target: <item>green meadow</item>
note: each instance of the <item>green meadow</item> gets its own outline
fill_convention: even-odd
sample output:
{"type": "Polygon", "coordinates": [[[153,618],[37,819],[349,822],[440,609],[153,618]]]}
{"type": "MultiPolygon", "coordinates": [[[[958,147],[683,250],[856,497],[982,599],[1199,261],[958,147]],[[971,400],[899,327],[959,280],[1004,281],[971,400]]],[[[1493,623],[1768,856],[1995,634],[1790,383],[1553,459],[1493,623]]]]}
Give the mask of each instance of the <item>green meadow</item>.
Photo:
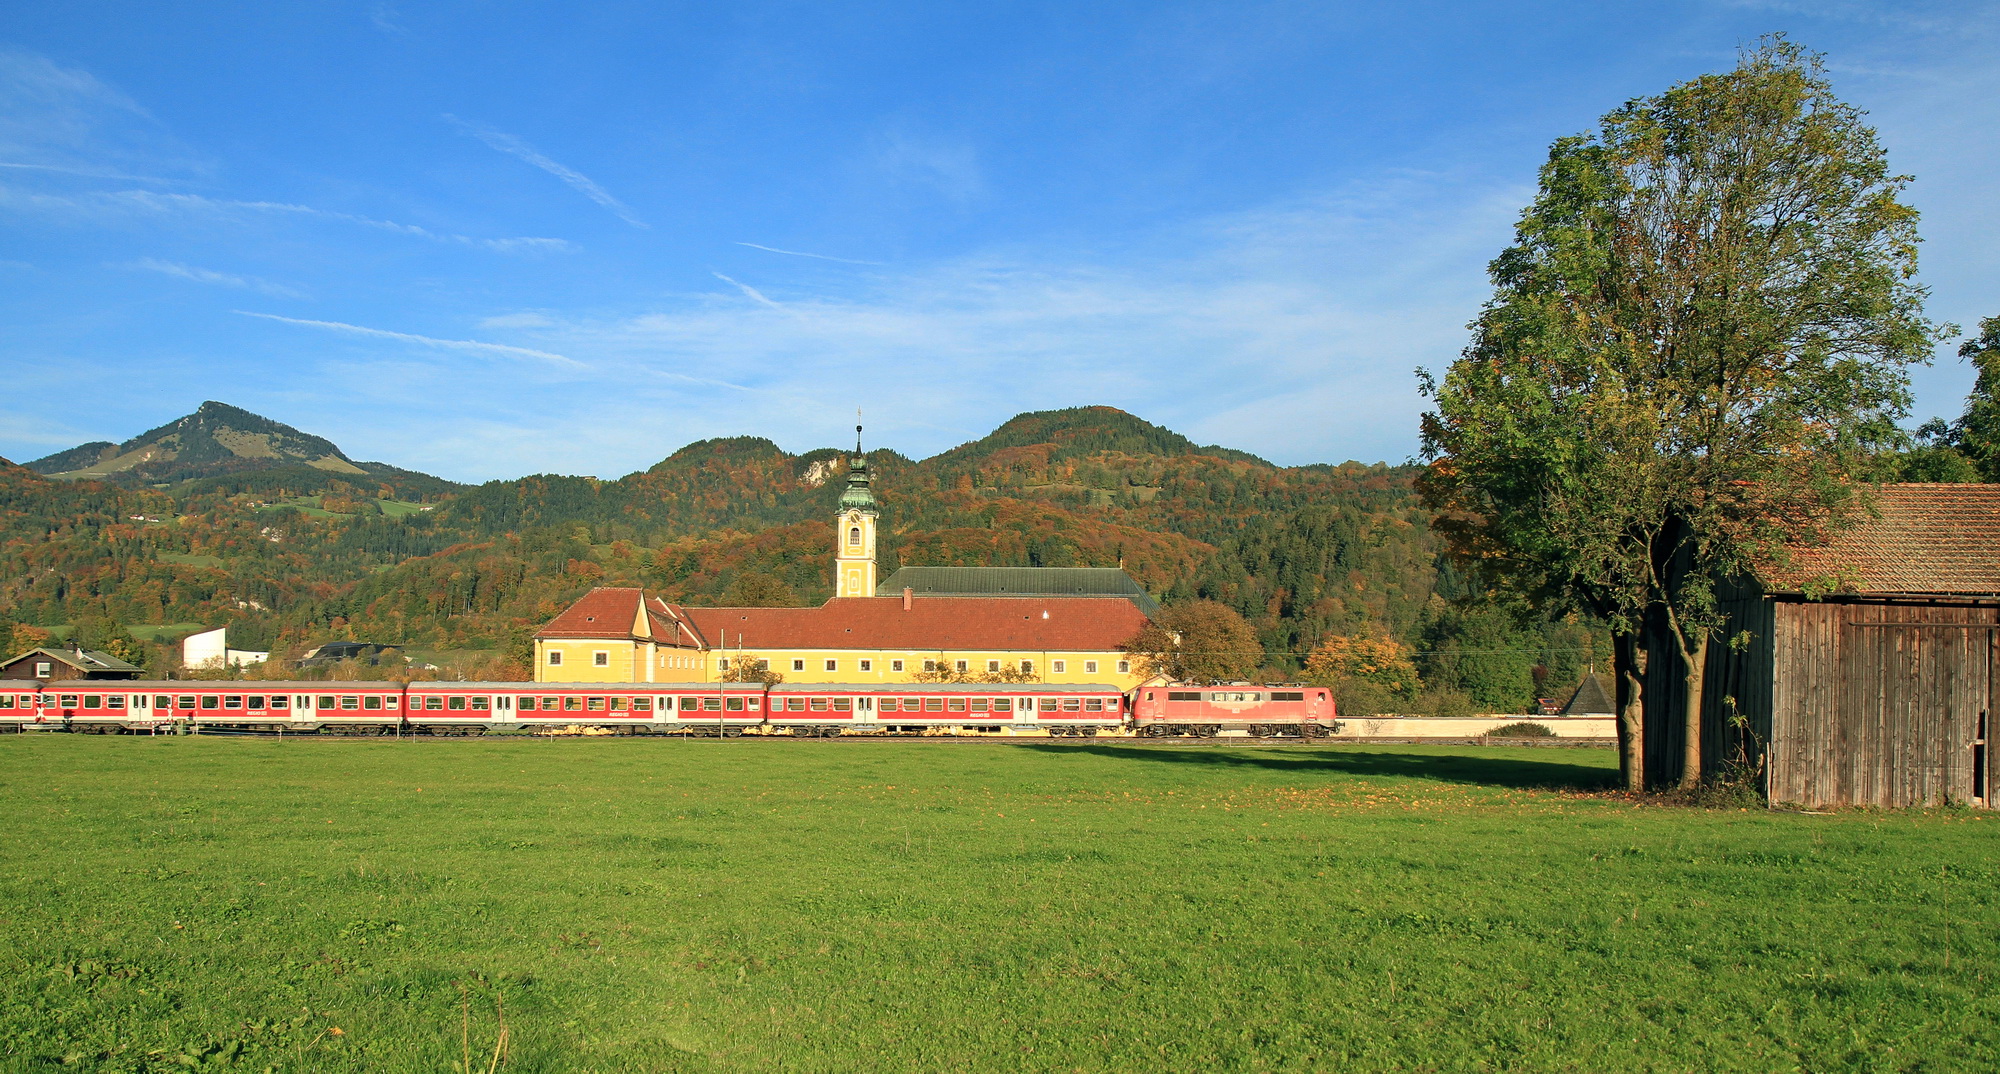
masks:
{"type": "Polygon", "coordinates": [[[39,735],[0,737],[0,1071],[479,1071],[2000,1070],[2000,818],[1964,811],[1816,814],[1652,806],[1606,794],[1614,759],[1604,750],[1387,746],[1272,749],[1091,744],[608,740],[292,741],[39,735]]]}

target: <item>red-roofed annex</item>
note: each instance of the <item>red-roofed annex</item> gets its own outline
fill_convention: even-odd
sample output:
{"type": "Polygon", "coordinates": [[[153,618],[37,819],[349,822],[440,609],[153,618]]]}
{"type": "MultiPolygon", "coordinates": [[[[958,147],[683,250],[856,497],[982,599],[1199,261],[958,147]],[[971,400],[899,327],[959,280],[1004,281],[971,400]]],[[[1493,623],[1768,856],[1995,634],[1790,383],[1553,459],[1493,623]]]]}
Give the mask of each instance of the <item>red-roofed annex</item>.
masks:
{"type": "Polygon", "coordinates": [[[896,683],[939,669],[976,675],[1005,673],[1031,681],[1058,683],[1110,683],[1129,688],[1140,681],[1122,647],[1148,623],[1145,613],[1126,596],[1027,597],[874,595],[875,509],[865,463],[858,451],[836,521],[836,596],[817,608],[699,608],[676,605],[631,586],[592,589],[535,634],[535,681],[642,682],[715,681],[739,658],[763,662],[789,682],[896,683]]]}

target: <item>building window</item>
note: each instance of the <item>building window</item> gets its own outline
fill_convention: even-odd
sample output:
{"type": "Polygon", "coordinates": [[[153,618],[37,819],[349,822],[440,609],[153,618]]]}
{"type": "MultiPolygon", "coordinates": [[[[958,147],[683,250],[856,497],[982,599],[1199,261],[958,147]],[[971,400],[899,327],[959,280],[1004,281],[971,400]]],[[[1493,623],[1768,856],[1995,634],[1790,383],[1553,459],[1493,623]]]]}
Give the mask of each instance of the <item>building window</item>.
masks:
{"type": "Polygon", "coordinates": [[[861,528],[857,527],[851,527],[848,536],[848,545],[858,547],[862,542],[861,528]]]}
{"type": "Polygon", "coordinates": [[[905,662],[900,659],[891,660],[891,671],[899,673],[904,671],[905,667],[905,662]]]}
{"type": "Polygon", "coordinates": [[[1066,661],[1062,660],[1054,660],[1052,663],[1052,672],[1059,674],[1066,672],[1066,661]]]}
{"type": "Polygon", "coordinates": [[[859,662],[859,670],[862,672],[872,672],[872,660],[868,659],[861,659],[859,662]]]}
{"type": "Polygon", "coordinates": [[[1023,660],[1020,665],[1021,669],[1024,673],[1032,674],[1034,671],[1034,662],[1031,660],[1023,660]]]}
{"type": "Polygon", "coordinates": [[[998,660],[987,660],[987,672],[996,673],[1000,671],[1000,664],[1002,663],[998,660]]]}
{"type": "Polygon", "coordinates": [[[959,660],[955,662],[955,669],[959,672],[964,672],[968,670],[968,662],[965,660],[959,660]]]}
{"type": "Polygon", "coordinates": [[[828,659],[824,661],[824,670],[828,672],[833,672],[837,671],[837,660],[833,659],[828,659]]]}
{"type": "Polygon", "coordinates": [[[1121,674],[1129,674],[1131,669],[1129,660],[1121,660],[1117,662],[1117,671],[1121,674]]]}
{"type": "Polygon", "coordinates": [[[52,663],[47,661],[40,661],[35,663],[35,668],[34,677],[39,678],[48,678],[52,677],[52,663]]]}
{"type": "Polygon", "coordinates": [[[729,660],[726,658],[722,658],[718,660],[718,666],[717,670],[720,672],[727,672],[729,669],[729,660]]]}
{"type": "Polygon", "coordinates": [[[923,670],[928,673],[937,671],[938,667],[937,662],[932,660],[925,660],[923,670]]]}
{"type": "Polygon", "coordinates": [[[593,666],[600,667],[609,667],[609,651],[593,651],[593,666]]]}
{"type": "Polygon", "coordinates": [[[1094,660],[1085,662],[1084,670],[1086,674],[1093,674],[1097,673],[1098,667],[1098,662],[1094,660]]]}
{"type": "Polygon", "coordinates": [[[562,663],[562,652],[552,650],[547,653],[547,662],[548,666],[560,666],[562,663]]]}
{"type": "Polygon", "coordinates": [[[802,659],[794,659],[792,662],[791,670],[795,672],[803,672],[805,669],[805,661],[802,659]]]}

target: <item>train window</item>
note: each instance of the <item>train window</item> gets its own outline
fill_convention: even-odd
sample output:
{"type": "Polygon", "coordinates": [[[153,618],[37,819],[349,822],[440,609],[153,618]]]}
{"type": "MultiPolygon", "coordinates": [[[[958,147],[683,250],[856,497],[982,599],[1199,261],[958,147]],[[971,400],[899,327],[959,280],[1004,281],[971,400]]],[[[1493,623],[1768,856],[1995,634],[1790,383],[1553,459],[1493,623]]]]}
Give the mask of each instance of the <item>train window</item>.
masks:
{"type": "Polygon", "coordinates": [[[173,701],[171,697],[167,695],[155,695],[153,699],[155,709],[169,709],[173,707],[173,701]]]}
{"type": "Polygon", "coordinates": [[[391,709],[399,707],[399,698],[393,695],[385,698],[384,703],[385,707],[391,709]]]}
{"type": "Polygon", "coordinates": [[[375,710],[379,711],[382,707],[382,698],[378,695],[367,695],[362,698],[363,703],[362,707],[366,710],[375,710]]]}
{"type": "Polygon", "coordinates": [[[1091,712],[1102,712],[1104,708],[1104,704],[1102,699],[1091,698],[1093,699],[1086,699],[1084,705],[1084,711],[1091,712]]]}
{"type": "Polygon", "coordinates": [[[72,709],[78,706],[78,695],[58,695],[58,707],[66,709],[72,709]]]}
{"type": "Polygon", "coordinates": [[[344,695],[340,697],[340,708],[344,710],[353,710],[359,708],[359,697],[356,695],[344,695]]]}
{"type": "Polygon", "coordinates": [[[835,698],[833,701],[833,710],[841,712],[851,711],[851,699],[847,698],[835,698]]]}
{"type": "Polygon", "coordinates": [[[218,695],[200,695],[200,709],[215,709],[219,707],[220,699],[218,695]]]}
{"type": "Polygon", "coordinates": [[[1091,660],[1085,662],[1084,669],[1086,674],[1096,674],[1098,670],[1098,661],[1091,660]]]}
{"type": "Polygon", "coordinates": [[[1047,712],[1052,712],[1057,710],[1058,706],[1058,701],[1054,698],[1045,698],[1040,699],[1039,705],[1040,711],[1047,712]]]}
{"type": "Polygon", "coordinates": [[[745,707],[745,699],[740,696],[730,696],[725,699],[726,702],[725,707],[727,711],[743,711],[745,707]]]}
{"type": "Polygon", "coordinates": [[[582,711],[583,699],[575,696],[569,696],[562,699],[562,706],[564,711],[582,711]]]}
{"type": "Polygon", "coordinates": [[[684,711],[695,710],[698,706],[698,699],[691,696],[681,696],[679,699],[679,709],[684,711]]]}
{"type": "Polygon", "coordinates": [[[999,698],[993,700],[993,708],[995,712],[1011,712],[1013,703],[1011,698],[999,698]]]}
{"type": "Polygon", "coordinates": [[[553,696],[543,696],[540,701],[540,711],[555,711],[559,709],[560,705],[560,699],[553,696]]]}
{"type": "Polygon", "coordinates": [[[638,712],[648,712],[652,711],[652,699],[648,697],[635,697],[631,702],[633,711],[638,712]]]}
{"type": "Polygon", "coordinates": [[[254,710],[261,710],[266,708],[266,698],[261,695],[250,695],[245,700],[246,708],[254,710]]]}
{"type": "Polygon", "coordinates": [[[318,695],[317,700],[316,707],[321,710],[329,710],[335,707],[335,699],[330,695],[318,695]]]}
{"type": "Polygon", "coordinates": [[[0,709],[11,709],[15,707],[15,695],[8,694],[6,695],[0,695],[0,709]]]}
{"type": "MultiPolygon", "coordinates": [[[[110,695],[107,699],[107,707],[114,710],[122,710],[125,706],[125,697],[122,695],[110,695]]],[[[143,702],[143,696],[139,699],[143,702]]]]}
{"type": "Polygon", "coordinates": [[[490,698],[483,696],[477,696],[470,699],[470,705],[471,709],[479,711],[486,711],[490,709],[491,705],[490,698]]]}
{"type": "Polygon", "coordinates": [[[780,707],[788,711],[805,711],[805,699],[800,697],[792,697],[780,701],[774,700],[774,708],[780,707]]]}
{"type": "Polygon", "coordinates": [[[1079,711],[1080,707],[1079,699],[1075,698],[1064,698],[1061,702],[1061,707],[1062,711],[1069,712],[1079,711]]]}
{"type": "Polygon", "coordinates": [[[943,711],[945,699],[934,697],[924,699],[924,710],[930,712],[936,712],[943,711]]]}
{"type": "Polygon", "coordinates": [[[590,697],[586,699],[586,709],[589,711],[604,711],[606,708],[606,699],[602,697],[590,697]]]}
{"type": "Polygon", "coordinates": [[[1273,691],[1271,695],[1271,701],[1291,701],[1295,702],[1304,700],[1304,693],[1301,691],[1273,691]]]}
{"type": "Polygon", "coordinates": [[[537,699],[533,696],[523,696],[518,699],[518,708],[523,711],[534,711],[538,708],[537,699]]]}
{"type": "Polygon", "coordinates": [[[963,712],[967,710],[967,699],[960,697],[948,698],[948,710],[955,712],[963,712]]]}
{"type": "Polygon", "coordinates": [[[234,709],[243,707],[243,699],[241,695],[230,695],[223,698],[223,708],[234,709]]]}
{"type": "Polygon", "coordinates": [[[628,701],[625,697],[613,697],[609,699],[610,711],[627,711],[628,701]]]}
{"type": "Polygon", "coordinates": [[[989,699],[981,698],[976,698],[970,700],[970,710],[974,712],[984,712],[989,711],[990,704],[989,699]]]}
{"type": "Polygon", "coordinates": [[[886,711],[891,712],[899,710],[900,706],[898,699],[894,698],[881,698],[877,706],[880,711],[886,711]]]}
{"type": "Polygon", "coordinates": [[[84,695],[82,707],[95,709],[102,708],[103,695],[84,695]]]}
{"type": "Polygon", "coordinates": [[[711,696],[702,698],[702,707],[704,711],[720,711],[722,707],[720,697],[711,696]]]}
{"type": "Polygon", "coordinates": [[[289,699],[284,696],[272,696],[269,700],[269,708],[276,710],[285,710],[289,708],[289,699]]]}
{"type": "Polygon", "coordinates": [[[821,697],[810,698],[810,709],[813,711],[819,711],[823,712],[828,710],[828,699],[821,697]]]}
{"type": "Polygon", "coordinates": [[[443,700],[441,696],[433,695],[424,699],[422,707],[432,710],[441,710],[443,706],[443,700]]]}
{"type": "MultiPolygon", "coordinates": [[[[1201,693],[1194,691],[1169,691],[1167,695],[1167,701],[1193,701],[1197,702],[1201,700],[1201,693]]],[[[1149,692],[1147,696],[1150,701],[1153,695],[1149,692]]]]}

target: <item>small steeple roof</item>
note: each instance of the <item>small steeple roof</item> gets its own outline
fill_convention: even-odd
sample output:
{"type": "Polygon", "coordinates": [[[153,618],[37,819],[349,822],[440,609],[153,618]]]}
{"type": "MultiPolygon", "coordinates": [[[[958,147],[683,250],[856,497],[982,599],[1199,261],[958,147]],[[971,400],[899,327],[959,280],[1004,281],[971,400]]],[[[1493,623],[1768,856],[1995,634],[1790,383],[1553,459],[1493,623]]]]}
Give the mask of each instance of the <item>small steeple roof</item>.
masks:
{"type": "Polygon", "coordinates": [[[858,510],[873,514],[876,510],[876,502],[872,492],[871,479],[861,441],[862,426],[856,425],[857,443],[856,451],[851,461],[847,485],[839,500],[839,506],[842,511],[858,510]]]}

